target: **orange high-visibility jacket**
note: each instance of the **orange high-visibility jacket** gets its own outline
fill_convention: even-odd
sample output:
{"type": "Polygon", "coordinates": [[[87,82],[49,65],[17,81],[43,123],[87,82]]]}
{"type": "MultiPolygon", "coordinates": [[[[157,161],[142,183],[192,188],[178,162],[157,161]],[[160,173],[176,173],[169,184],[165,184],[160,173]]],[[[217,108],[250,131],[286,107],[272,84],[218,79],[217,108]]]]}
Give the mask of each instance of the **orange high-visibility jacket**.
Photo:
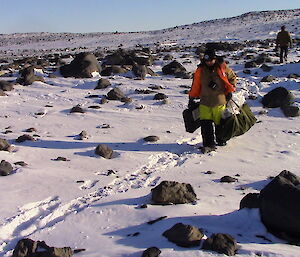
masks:
{"type": "MultiPolygon", "coordinates": [[[[226,70],[230,70],[225,63],[222,63],[217,66],[216,71],[219,77],[223,83],[225,90],[225,95],[226,95],[231,92],[234,92],[235,90],[235,85],[234,85],[230,83],[226,74],[226,70]]],[[[201,97],[201,86],[202,88],[201,81],[201,76],[203,68],[200,65],[195,71],[192,85],[191,89],[189,92],[189,96],[193,98],[197,98],[201,97]]],[[[235,77],[234,80],[235,82],[235,77]]]]}

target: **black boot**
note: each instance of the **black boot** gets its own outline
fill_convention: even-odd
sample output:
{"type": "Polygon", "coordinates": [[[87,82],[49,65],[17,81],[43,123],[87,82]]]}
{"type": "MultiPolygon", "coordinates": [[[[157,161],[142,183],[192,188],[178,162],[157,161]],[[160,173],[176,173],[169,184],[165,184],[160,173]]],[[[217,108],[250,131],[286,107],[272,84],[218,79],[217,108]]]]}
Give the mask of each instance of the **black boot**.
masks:
{"type": "Polygon", "coordinates": [[[215,127],[216,141],[218,146],[225,146],[227,143],[224,139],[220,138],[221,125],[220,127],[220,125],[216,125],[215,127]]]}
{"type": "Polygon", "coordinates": [[[213,121],[211,120],[202,120],[201,123],[201,131],[203,142],[203,146],[201,150],[203,153],[207,153],[216,150],[215,138],[214,134],[214,130],[213,121]]]}

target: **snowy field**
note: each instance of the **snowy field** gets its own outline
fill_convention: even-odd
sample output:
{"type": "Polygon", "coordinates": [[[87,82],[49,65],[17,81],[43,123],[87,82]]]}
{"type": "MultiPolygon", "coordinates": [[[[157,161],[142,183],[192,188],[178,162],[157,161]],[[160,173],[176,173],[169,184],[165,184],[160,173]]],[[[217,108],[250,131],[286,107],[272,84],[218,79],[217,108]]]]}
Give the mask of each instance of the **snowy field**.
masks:
{"type": "MultiPolygon", "coordinates": [[[[184,129],[182,112],[187,106],[188,98],[185,91],[191,84],[191,79],[181,79],[161,74],[161,67],[171,61],[157,60],[151,68],[159,75],[155,77],[147,76],[145,80],[134,80],[122,75],[109,76],[111,87],[101,90],[94,90],[100,77],[99,75],[89,79],[64,78],[58,74],[56,78],[51,78],[41,70],[36,70],[37,74],[44,77],[45,82],[36,82],[28,86],[16,85],[13,91],[6,92],[7,96],[0,97],[0,137],[8,140],[15,147],[13,152],[0,151],[1,159],[14,164],[14,174],[0,178],[0,200],[2,208],[0,214],[0,256],[9,257],[18,240],[25,237],[35,240],[45,240],[49,245],[59,247],[86,248],[85,252],[75,255],[91,257],[139,257],[147,247],[156,246],[162,250],[161,257],[222,256],[216,253],[201,250],[197,247],[186,249],[175,245],[162,236],[163,232],[179,222],[202,228],[208,237],[213,233],[228,233],[235,237],[239,246],[236,256],[299,257],[299,247],[287,244],[269,233],[261,222],[258,209],[239,209],[240,200],[248,193],[258,192],[270,181],[268,177],[277,175],[283,170],[288,170],[300,176],[299,164],[300,152],[300,118],[286,118],[280,109],[263,109],[260,99],[273,88],[280,86],[287,88],[296,96],[296,105],[300,106],[300,79],[287,79],[288,74],[300,72],[300,46],[293,46],[287,63],[270,65],[274,68],[269,73],[253,67],[250,75],[243,74],[245,59],[235,60],[240,52],[222,53],[239,78],[237,92],[247,98],[249,94],[256,94],[257,100],[246,100],[259,121],[245,134],[229,141],[227,146],[218,148],[216,152],[204,155],[197,149],[202,143],[200,131],[189,134],[184,129]],[[160,206],[151,204],[151,189],[164,180],[190,183],[196,192],[198,201],[192,204],[160,206]],[[118,87],[133,100],[130,104],[114,100],[102,105],[99,99],[114,87],[118,87]],[[161,86],[160,91],[168,96],[167,102],[153,100],[154,94],[138,94],[135,89],[148,89],[153,86],[161,86]],[[94,151],[98,144],[106,144],[114,150],[113,159],[105,159],[96,155],[94,151]],[[18,143],[14,140],[24,134],[31,134],[36,140],[18,143]],[[233,183],[220,183],[220,178],[226,175],[239,179],[233,183]],[[79,104],[86,112],[82,114],[70,113],[70,109],[79,104]],[[275,82],[265,83],[259,81],[268,74],[276,77],[275,82]],[[145,142],[143,138],[151,135],[159,136],[159,140],[154,143],[145,142]],[[85,129],[90,136],[85,140],[78,140],[78,134],[85,129]],[[162,216],[166,218],[152,225],[146,223],[162,216]],[[14,163],[24,160],[28,165],[23,167],[14,163]],[[36,132],[24,132],[29,128],[35,128],[36,132]],[[56,157],[66,157],[65,161],[58,161],[56,157]],[[147,203],[147,209],[138,207],[147,203]],[[95,99],[89,95],[99,95],[95,99]]],[[[185,52],[191,57],[182,59],[183,52],[171,52],[175,59],[182,63],[188,59],[189,63],[182,64],[192,73],[200,62],[192,52],[185,52]]],[[[263,29],[259,33],[269,34],[277,30],[278,23],[271,30],[263,29]]],[[[12,77],[0,77],[5,80],[14,80],[18,77],[17,70],[12,77]]],[[[260,48],[253,48],[257,54],[265,51],[260,48]]]]}

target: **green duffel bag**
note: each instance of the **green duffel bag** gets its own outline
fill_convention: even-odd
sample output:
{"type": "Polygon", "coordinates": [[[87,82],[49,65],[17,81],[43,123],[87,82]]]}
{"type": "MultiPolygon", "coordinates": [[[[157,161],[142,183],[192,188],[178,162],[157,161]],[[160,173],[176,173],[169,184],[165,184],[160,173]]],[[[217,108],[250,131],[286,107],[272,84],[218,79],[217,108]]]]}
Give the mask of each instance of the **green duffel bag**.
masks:
{"type": "Polygon", "coordinates": [[[256,122],[257,120],[251,110],[249,106],[245,103],[241,106],[239,106],[234,102],[238,107],[239,109],[239,113],[237,114],[233,113],[230,117],[221,120],[220,129],[218,136],[219,139],[225,141],[225,142],[234,137],[239,136],[243,134],[249,130],[256,122]]]}

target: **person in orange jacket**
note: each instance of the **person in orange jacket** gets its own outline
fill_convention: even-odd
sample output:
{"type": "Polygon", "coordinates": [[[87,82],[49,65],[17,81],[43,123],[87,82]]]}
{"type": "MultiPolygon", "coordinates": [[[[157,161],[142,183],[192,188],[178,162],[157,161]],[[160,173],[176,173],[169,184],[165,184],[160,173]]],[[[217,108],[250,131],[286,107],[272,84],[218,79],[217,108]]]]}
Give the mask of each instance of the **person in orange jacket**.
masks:
{"type": "Polygon", "coordinates": [[[204,154],[216,150],[216,145],[222,146],[226,145],[226,142],[219,138],[218,134],[221,128],[220,123],[222,114],[226,107],[226,103],[230,100],[235,89],[237,80],[236,74],[226,64],[222,58],[216,56],[214,49],[207,49],[204,54],[204,57],[194,74],[192,86],[189,92],[189,108],[192,108],[195,103],[195,99],[200,99],[200,103],[199,108],[201,124],[201,131],[203,142],[203,146],[201,149],[204,154]]]}

